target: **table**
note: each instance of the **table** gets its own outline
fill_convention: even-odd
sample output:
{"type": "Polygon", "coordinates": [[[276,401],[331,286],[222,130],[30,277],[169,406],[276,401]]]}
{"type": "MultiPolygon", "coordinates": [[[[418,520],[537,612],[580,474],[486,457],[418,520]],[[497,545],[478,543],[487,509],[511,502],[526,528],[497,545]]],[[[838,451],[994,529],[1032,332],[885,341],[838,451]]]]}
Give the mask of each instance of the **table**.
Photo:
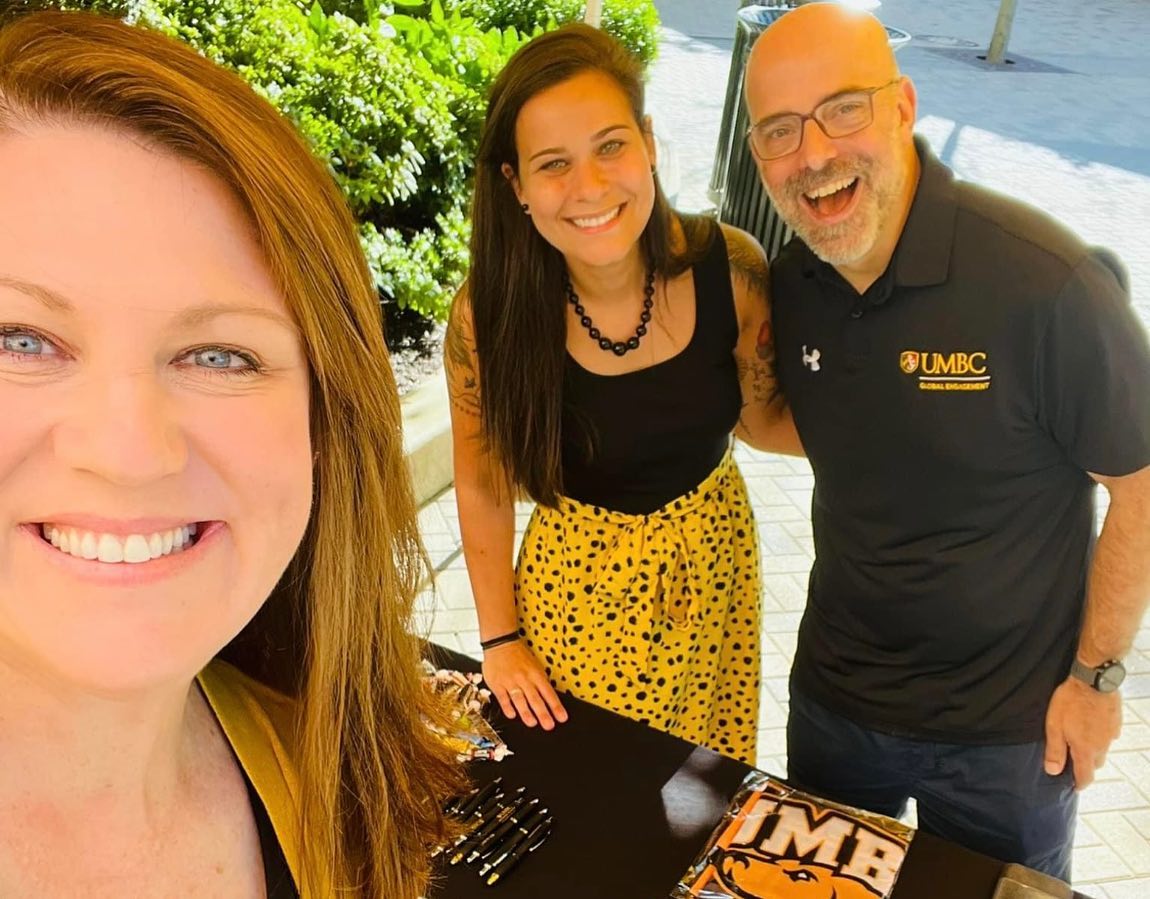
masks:
{"type": "MultiPolygon", "coordinates": [[[[570,720],[549,733],[505,718],[497,710],[489,718],[515,754],[500,762],[476,762],[471,773],[478,784],[503,775],[505,787],[523,787],[546,803],[556,817],[553,834],[538,852],[526,858],[506,880],[490,888],[483,886],[472,865],[442,866],[440,884],[428,893],[431,899],[665,899],[701,849],[749,769],[747,765],[650,728],[593,705],[564,696],[570,720]]],[[[991,899],[1003,863],[923,832],[914,837],[891,899],[991,899]]],[[[429,647],[428,657],[438,666],[473,672],[479,669],[477,661],[438,647],[429,647]]]]}

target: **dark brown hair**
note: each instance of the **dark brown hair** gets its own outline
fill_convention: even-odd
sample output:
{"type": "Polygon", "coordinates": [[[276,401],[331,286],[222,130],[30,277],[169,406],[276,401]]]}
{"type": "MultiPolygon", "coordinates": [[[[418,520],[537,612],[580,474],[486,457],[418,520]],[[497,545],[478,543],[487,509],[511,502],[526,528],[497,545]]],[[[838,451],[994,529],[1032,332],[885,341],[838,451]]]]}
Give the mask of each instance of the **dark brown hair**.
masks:
{"type": "Polygon", "coordinates": [[[332,178],[287,122],[241,79],[170,38],[108,18],[81,13],[32,13],[0,28],[0,133],[29,124],[88,123],[137,135],[155,149],[193,162],[220,177],[242,204],[301,335],[310,368],[311,428],[316,455],[314,507],[303,541],[275,591],[225,656],[252,677],[298,697],[303,895],[326,899],[325,881],[344,897],[414,899],[423,894],[429,875],[428,845],[443,836],[442,799],[461,779],[452,754],[424,723],[438,715],[418,675],[419,644],[409,631],[414,599],[426,568],[402,443],[400,406],[383,338],[376,296],[352,217],[332,178]]]}
{"type": "MultiPolygon", "coordinates": [[[[492,86],[479,148],[472,206],[471,260],[466,292],[471,308],[480,378],[480,409],[485,446],[514,487],[524,490],[538,502],[554,506],[562,490],[560,430],[566,331],[564,280],[566,267],[563,256],[538,233],[501,170],[505,163],[518,172],[515,130],[520,110],[535,95],[587,71],[599,71],[614,80],[627,97],[637,125],[644,128],[644,90],[642,66],[617,40],[599,30],[577,22],[541,35],[515,52],[492,86]]],[[[701,257],[714,230],[712,222],[691,218],[681,219],[686,240],[682,247],[674,247],[675,215],[655,177],[655,205],[638,244],[645,264],[665,280],[682,273],[701,257]]]]}

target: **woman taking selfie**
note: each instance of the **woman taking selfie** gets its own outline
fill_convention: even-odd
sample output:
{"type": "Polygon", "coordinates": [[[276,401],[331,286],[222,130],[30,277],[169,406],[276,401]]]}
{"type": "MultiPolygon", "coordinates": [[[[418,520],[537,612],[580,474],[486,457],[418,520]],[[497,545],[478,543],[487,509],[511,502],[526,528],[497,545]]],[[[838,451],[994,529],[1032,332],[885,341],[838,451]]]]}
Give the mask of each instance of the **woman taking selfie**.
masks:
{"type": "Polygon", "coordinates": [[[800,451],[790,419],[775,391],[770,358],[765,256],[744,232],[673,212],[659,189],[639,65],[614,39],[587,25],[570,25],[536,38],[516,53],[493,85],[477,163],[470,274],[454,305],[445,351],[452,409],[457,498],[465,553],[479,617],[485,676],[506,713],[549,728],[566,717],[556,688],[730,755],[754,762],[759,682],[759,549],[745,487],[730,452],[731,432],[763,449],[800,451]],[[521,492],[537,502],[513,570],[514,501],[521,492]]]}
{"type": "Polygon", "coordinates": [[[418,648],[405,629],[423,564],[401,444],[399,405],[381,334],[376,299],[350,216],[330,176],[283,119],[239,79],[166,37],[90,15],[41,13],[15,19],[0,29],[0,398],[6,421],[0,472],[0,896],[417,897],[428,882],[427,847],[441,835],[443,796],[456,786],[457,768],[421,720],[428,703],[417,674],[418,648]]]}

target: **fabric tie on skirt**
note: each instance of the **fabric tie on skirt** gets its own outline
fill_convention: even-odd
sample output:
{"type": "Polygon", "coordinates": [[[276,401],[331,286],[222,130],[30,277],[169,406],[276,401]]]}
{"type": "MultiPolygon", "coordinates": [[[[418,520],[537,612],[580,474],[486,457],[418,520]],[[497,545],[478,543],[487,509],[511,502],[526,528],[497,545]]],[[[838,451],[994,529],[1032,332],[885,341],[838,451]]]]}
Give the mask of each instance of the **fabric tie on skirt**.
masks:
{"type": "Polygon", "coordinates": [[[516,568],[515,599],[521,632],[557,688],[676,735],[753,763],[755,756],[759,678],[760,579],[758,541],[745,485],[729,450],[713,471],[693,489],[648,515],[617,512],[563,497],[555,507],[537,506],[525,531],[516,568]]]}
{"type": "Polygon", "coordinates": [[[677,631],[689,631],[699,611],[699,598],[705,594],[706,586],[693,560],[683,528],[686,521],[697,518],[722,488],[723,481],[736,470],[729,449],[720,464],[692,491],[651,513],[640,515],[611,511],[566,498],[560,498],[559,513],[614,531],[614,536],[604,553],[594,585],[595,594],[602,600],[617,602],[626,612],[622,628],[641,648],[640,670],[648,671],[649,639],[659,623],[666,622],[677,631]],[[655,561],[656,581],[646,602],[640,603],[637,587],[641,571],[639,561],[643,559],[655,561]]]}

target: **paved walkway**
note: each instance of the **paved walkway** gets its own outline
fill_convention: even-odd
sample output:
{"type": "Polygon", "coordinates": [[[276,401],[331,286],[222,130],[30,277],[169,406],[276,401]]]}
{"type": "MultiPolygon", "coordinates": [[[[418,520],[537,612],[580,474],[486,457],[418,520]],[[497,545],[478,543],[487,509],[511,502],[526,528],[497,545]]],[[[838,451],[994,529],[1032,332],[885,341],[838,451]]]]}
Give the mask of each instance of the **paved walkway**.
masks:
{"type": "MultiPolygon", "coordinates": [[[[1150,69],[1145,62],[1150,39],[1150,6],[1143,0],[1099,0],[1094,3],[1028,0],[1019,4],[1008,55],[1016,65],[991,71],[973,59],[989,42],[1000,0],[884,0],[880,18],[917,36],[899,55],[901,65],[919,87],[921,131],[959,175],[1025,198],[1064,220],[1090,240],[1116,249],[1130,268],[1135,304],[1150,326],[1150,69]]],[[[1131,673],[1125,688],[1125,726],[1097,783],[1083,794],[1075,857],[1075,885],[1098,899],[1148,899],[1150,895],[1150,626],[1145,625],[1127,662],[1131,673]]],[[[812,480],[806,463],[739,450],[738,457],[755,501],[765,570],[763,665],[765,687],[760,728],[760,767],[785,773],[786,683],[812,555],[809,514],[812,480]]],[[[704,208],[732,48],[737,0],[655,0],[664,24],[661,54],[652,74],[649,100],[662,130],[673,142],[679,180],[678,206],[691,211],[704,208]]],[[[423,533],[440,573],[438,596],[425,598],[432,638],[477,656],[477,626],[459,544],[454,495],[450,490],[422,510],[423,533]]]]}

